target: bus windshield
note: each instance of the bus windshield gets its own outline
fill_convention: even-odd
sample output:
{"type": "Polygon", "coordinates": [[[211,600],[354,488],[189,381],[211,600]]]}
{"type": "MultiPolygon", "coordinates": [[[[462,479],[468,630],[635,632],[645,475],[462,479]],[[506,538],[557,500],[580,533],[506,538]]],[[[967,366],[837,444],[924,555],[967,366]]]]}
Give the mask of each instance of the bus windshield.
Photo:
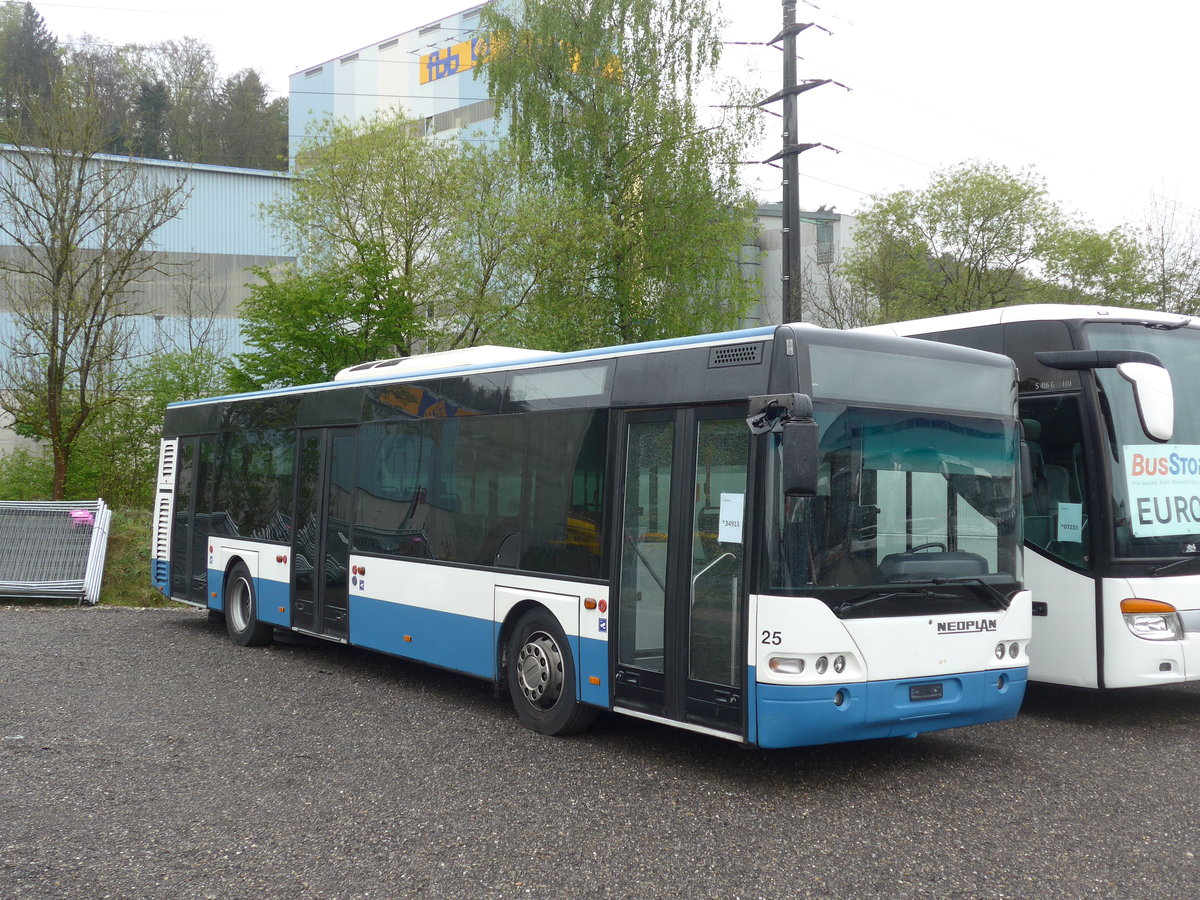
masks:
{"type": "Polygon", "coordinates": [[[1200,552],[1200,417],[1194,416],[1191,404],[1200,393],[1200,330],[1188,327],[1168,328],[1126,323],[1090,323],[1085,326],[1088,348],[1147,351],[1157,356],[1170,372],[1176,404],[1173,438],[1166,444],[1152,442],[1142,430],[1131,387],[1114,369],[1097,369],[1096,373],[1115,436],[1111,459],[1115,556],[1129,558],[1163,558],[1200,552]]]}
{"type": "Polygon", "coordinates": [[[867,602],[873,615],[920,614],[944,607],[950,593],[962,598],[976,593],[983,607],[1015,590],[1021,576],[1021,529],[1015,472],[1019,444],[1013,421],[938,412],[883,409],[823,403],[813,411],[821,433],[819,483],[815,497],[785,497],[778,486],[779,461],[776,453],[766,555],[768,589],[820,597],[841,613],[867,602]],[[929,590],[952,580],[958,591],[929,590]],[[919,592],[904,585],[924,585],[919,592]],[[873,603],[872,596],[889,601],[873,603]]]}

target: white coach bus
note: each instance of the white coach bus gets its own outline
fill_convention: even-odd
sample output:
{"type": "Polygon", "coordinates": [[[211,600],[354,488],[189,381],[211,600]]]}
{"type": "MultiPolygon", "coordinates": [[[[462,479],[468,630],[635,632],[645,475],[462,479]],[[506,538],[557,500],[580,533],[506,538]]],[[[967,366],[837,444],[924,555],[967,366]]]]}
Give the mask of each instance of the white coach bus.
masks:
{"type": "Polygon", "coordinates": [[[585,727],[599,710],[610,710],[748,744],[777,747],[903,735],[1012,717],[1025,691],[1032,606],[1021,585],[1019,449],[1014,365],[1000,355],[891,337],[784,326],[564,354],[485,347],[354,366],[329,383],[172,404],[165,417],[153,542],[153,580],[165,595],[222,614],[234,642],[260,646],[283,628],[468,673],[506,687],[523,722],[538,733],[565,734],[585,727]]]}
{"type": "Polygon", "coordinates": [[[1024,502],[1025,577],[1034,599],[1034,632],[1030,677],[1038,681],[1098,688],[1132,687],[1200,679],[1200,411],[1200,318],[1148,311],[1075,305],[1031,305],[902,322],[861,331],[915,336],[1003,353],[1017,362],[1020,378],[1020,412],[1033,463],[1032,493],[1024,502]]]}

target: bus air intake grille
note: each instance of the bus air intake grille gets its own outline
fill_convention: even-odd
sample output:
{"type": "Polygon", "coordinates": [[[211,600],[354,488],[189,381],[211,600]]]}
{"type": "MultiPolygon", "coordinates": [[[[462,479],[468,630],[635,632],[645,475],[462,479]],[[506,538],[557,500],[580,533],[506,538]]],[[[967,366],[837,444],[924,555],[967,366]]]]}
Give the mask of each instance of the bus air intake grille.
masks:
{"type": "Polygon", "coordinates": [[[759,364],[762,360],[762,343],[744,343],[710,348],[709,368],[753,365],[759,364]]]}

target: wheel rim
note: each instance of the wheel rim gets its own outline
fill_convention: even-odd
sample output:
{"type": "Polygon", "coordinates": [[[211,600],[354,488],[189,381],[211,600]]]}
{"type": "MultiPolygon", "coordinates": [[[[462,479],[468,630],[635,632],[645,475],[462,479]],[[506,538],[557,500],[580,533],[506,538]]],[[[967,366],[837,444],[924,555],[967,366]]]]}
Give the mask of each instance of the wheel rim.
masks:
{"type": "Polygon", "coordinates": [[[519,653],[517,663],[518,681],[523,694],[529,702],[540,709],[546,710],[552,708],[561,696],[564,682],[564,662],[561,650],[553,637],[541,630],[529,635],[519,653]]]}
{"type": "Polygon", "coordinates": [[[233,584],[230,594],[230,602],[228,612],[232,617],[235,626],[238,631],[244,631],[249,625],[252,608],[252,596],[249,584],[244,578],[239,577],[233,584]]]}

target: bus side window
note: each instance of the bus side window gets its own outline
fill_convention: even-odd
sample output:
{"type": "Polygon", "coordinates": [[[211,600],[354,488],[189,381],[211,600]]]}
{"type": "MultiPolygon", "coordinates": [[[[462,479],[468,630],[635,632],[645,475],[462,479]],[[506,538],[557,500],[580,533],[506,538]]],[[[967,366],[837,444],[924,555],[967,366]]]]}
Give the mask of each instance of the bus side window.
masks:
{"type": "Polygon", "coordinates": [[[1089,568],[1087,486],[1082,454],[1083,438],[1079,399],[1077,395],[1021,398],[1020,407],[1025,438],[1030,450],[1033,474],[1032,492],[1024,501],[1024,535],[1026,541],[1071,565],[1081,568],[1089,568]]]}

